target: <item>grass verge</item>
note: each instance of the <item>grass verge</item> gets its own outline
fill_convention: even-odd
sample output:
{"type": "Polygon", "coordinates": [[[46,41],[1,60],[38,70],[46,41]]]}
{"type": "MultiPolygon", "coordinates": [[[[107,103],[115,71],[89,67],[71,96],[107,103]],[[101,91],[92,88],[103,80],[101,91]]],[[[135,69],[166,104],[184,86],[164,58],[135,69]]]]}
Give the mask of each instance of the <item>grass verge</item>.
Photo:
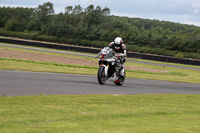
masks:
{"type": "Polygon", "coordinates": [[[4,133],[21,132],[19,133],[32,132],[76,132],[74,133],[82,132],[109,133],[134,132],[163,133],[175,132],[178,133],[196,133],[200,131],[200,102],[199,104],[200,95],[172,95],[174,94],[166,95],[144,95],[89,95],[63,96],[65,95],[57,96],[46,96],[42,95],[36,96],[8,97],[0,97],[0,132],[4,133]]]}

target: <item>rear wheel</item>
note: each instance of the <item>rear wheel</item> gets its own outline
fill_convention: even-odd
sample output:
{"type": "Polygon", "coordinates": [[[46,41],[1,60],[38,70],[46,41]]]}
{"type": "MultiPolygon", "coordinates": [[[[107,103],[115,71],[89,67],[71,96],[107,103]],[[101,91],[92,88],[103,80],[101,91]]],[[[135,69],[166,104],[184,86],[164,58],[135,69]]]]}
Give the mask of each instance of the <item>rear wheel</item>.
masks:
{"type": "Polygon", "coordinates": [[[101,84],[102,85],[106,83],[105,69],[104,71],[105,68],[102,66],[100,66],[98,70],[97,78],[100,85],[101,84]]]}
{"type": "Polygon", "coordinates": [[[116,85],[119,86],[123,85],[125,81],[125,78],[126,74],[125,72],[123,76],[119,76],[117,80],[115,82],[116,85]]]}

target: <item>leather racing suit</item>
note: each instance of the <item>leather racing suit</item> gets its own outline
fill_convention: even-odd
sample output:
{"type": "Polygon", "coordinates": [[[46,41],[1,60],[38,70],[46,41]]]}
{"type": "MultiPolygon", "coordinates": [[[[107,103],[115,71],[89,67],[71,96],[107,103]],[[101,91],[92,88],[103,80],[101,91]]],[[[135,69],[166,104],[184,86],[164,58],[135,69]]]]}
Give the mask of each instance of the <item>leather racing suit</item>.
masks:
{"type": "Polygon", "coordinates": [[[120,74],[123,76],[125,72],[125,69],[124,64],[126,61],[126,55],[127,57],[126,50],[126,46],[123,44],[122,44],[118,47],[115,46],[119,46],[114,44],[116,43],[112,42],[109,44],[109,47],[113,49],[116,53],[117,55],[118,60],[119,58],[121,65],[122,63],[122,68],[120,74]]]}

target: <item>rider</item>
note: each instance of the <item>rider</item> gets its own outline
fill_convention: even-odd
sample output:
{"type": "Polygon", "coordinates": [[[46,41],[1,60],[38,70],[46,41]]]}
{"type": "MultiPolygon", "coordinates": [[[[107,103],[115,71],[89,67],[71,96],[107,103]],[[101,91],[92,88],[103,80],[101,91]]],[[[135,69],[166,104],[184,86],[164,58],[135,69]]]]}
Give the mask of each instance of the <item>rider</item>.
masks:
{"type": "Polygon", "coordinates": [[[116,37],[113,43],[112,41],[109,45],[109,47],[113,49],[118,55],[117,57],[120,57],[120,61],[122,65],[121,73],[119,73],[123,76],[125,71],[124,66],[124,64],[126,61],[125,57],[127,56],[126,51],[126,47],[123,43],[123,41],[121,37],[116,37]]]}

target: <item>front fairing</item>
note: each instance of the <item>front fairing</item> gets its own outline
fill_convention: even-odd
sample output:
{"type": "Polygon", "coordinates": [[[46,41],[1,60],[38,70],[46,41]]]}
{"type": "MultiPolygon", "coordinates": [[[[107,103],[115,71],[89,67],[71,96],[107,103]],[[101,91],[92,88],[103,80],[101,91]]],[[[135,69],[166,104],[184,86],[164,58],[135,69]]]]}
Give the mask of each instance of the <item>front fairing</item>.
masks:
{"type": "Polygon", "coordinates": [[[98,55],[99,60],[104,61],[106,61],[110,62],[115,61],[114,55],[115,57],[115,52],[110,48],[109,47],[105,47],[105,48],[101,50],[101,51],[98,55]]]}
{"type": "Polygon", "coordinates": [[[116,71],[115,66],[116,68],[116,60],[117,58],[115,56],[115,51],[112,49],[108,47],[105,47],[105,48],[101,50],[101,51],[97,56],[99,59],[99,66],[103,66],[105,69],[105,74],[109,75],[108,76],[109,79],[116,71]]]}

